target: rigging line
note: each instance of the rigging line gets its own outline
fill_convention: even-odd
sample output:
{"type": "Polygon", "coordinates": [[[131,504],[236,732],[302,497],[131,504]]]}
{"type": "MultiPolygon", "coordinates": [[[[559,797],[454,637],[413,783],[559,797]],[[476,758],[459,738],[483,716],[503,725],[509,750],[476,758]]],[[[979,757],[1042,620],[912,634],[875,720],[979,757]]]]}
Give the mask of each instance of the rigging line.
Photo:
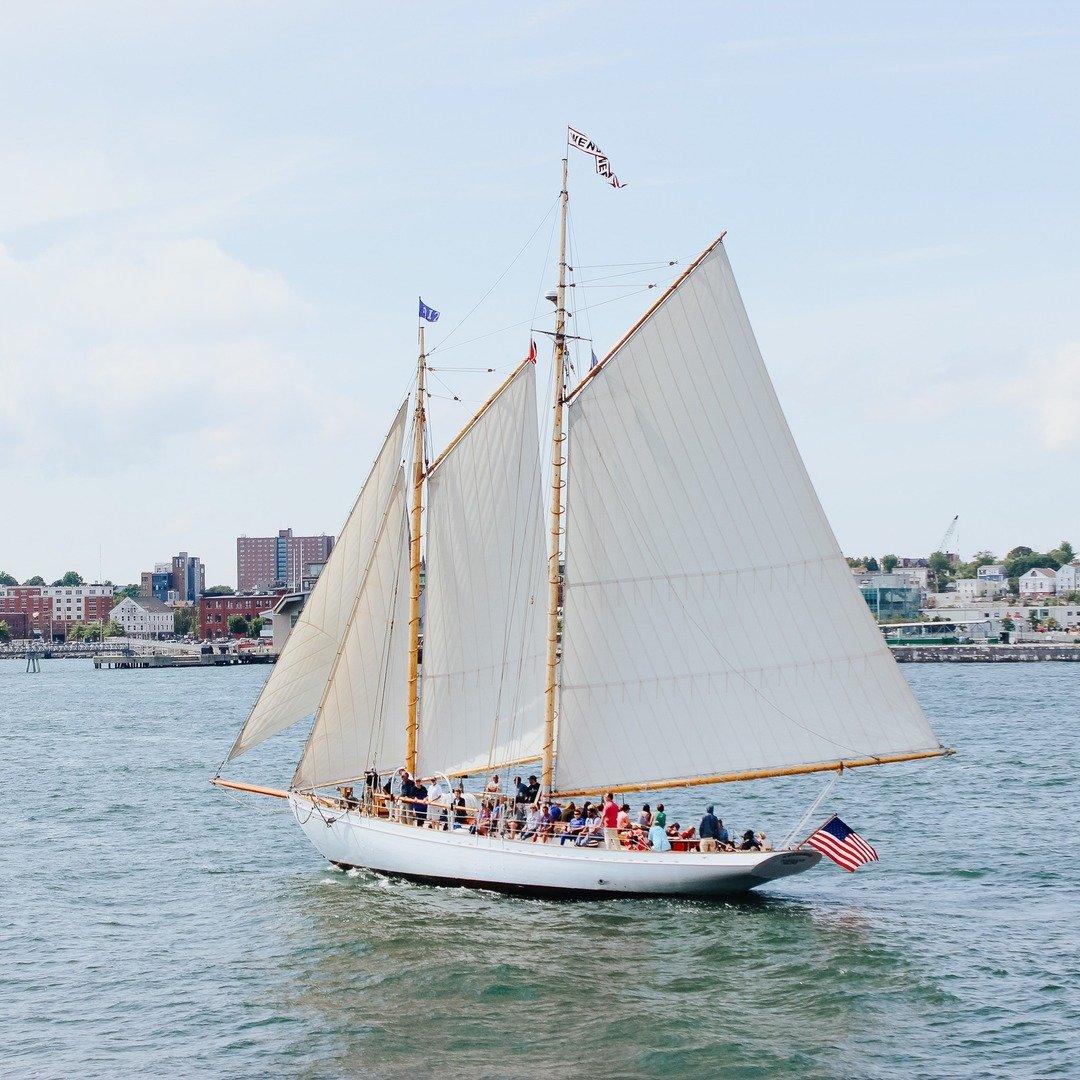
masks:
{"type": "MultiPolygon", "coordinates": [[[[729,674],[739,679],[750,691],[757,698],[777,714],[799,729],[856,756],[860,753],[853,747],[820,732],[800,722],[782,709],[749,680],[724,654],[705,626],[691,612],[687,603],[680,598],[673,584],[661,575],[657,576],[667,584],[669,591],[686,618],[700,633],[702,641],[708,644],[722,664],[727,668],[729,674]]],[[[626,512],[630,509],[603,452],[599,451],[593,460],[599,460],[608,477],[608,489],[613,492],[626,512]]],[[[635,531],[642,547],[658,567],[662,566],[658,550],[638,523],[635,531]]],[[[627,518],[634,522],[638,521],[634,515],[627,513],[627,518]]]]}
{"type": "Polygon", "coordinates": [[[679,260],[657,259],[637,263],[633,262],[626,263],[606,264],[574,264],[577,270],[607,269],[611,268],[634,267],[665,266],[671,266],[678,265],[679,260]]]}
{"type": "MultiPolygon", "coordinates": [[[[535,323],[535,319],[522,320],[445,348],[441,347],[444,351],[451,351],[498,335],[525,326],[531,326],[535,323]]],[[[659,287],[655,283],[635,288],[621,296],[575,308],[574,317],[591,310],[634,297],[659,287]]],[[[548,332],[542,331],[536,331],[542,334],[548,332]]]]}
{"type": "Polygon", "coordinates": [[[432,373],[429,368],[429,374],[431,374],[433,379],[439,383],[448,394],[452,395],[452,400],[459,401],[460,397],[454,393],[452,389],[448,386],[444,380],[436,374],[432,373]]]}
{"type": "Polygon", "coordinates": [[[561,193],[556,199],[510,263],[471,309],[455,326],[439,345],[430,350],[429,354],[445,348],[446,344],[479,308],[507,275],[531,244],[536,235],[542,228],[546,220],[553,215],[561,197],[561,193]]]}
{"type": "Polygon", "coordinates": [[[593,284],[600,282],[656,271],[662,271],[675,264],[663,264],[655,266],[648,266],[618,274],[603,275],[595,278],[578,279],[580,284],[593,284]]]}

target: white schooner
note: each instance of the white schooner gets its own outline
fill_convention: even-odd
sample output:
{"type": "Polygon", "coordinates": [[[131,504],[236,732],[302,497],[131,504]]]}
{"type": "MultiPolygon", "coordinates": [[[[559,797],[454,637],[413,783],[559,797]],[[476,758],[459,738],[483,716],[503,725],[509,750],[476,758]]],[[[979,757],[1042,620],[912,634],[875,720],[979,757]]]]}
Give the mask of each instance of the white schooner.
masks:
{"type": "Polygon", "coordinates": [[[215,777],[215,784],[287,798],[300,828],[329,862],[427,882],[551,896],[724,896],[812,869],[822,856],[799,843],[777,851],[662,851],[523,842],[504,828],[417,828],[396,798],[364,780],[371,773],[432,777],[430,826],[449,804],[455,779],[538,767],[544,792],[554,798],[687,787],[892,763],[946,755],[913,697],[857,589],[802,463],[754,339],[721,238],[711,243],[609,353],[575,386],[567,384],[566,283],[567,162],[563,159],[549,507],[545,516],[535,363],[526,359],[434,461],[424,462],[426,355],[421,323],[415,406],[402,405],[321,576],[227,759],[314,715],[310,733],[287,792],[215,777]],[[421,559],[426,610],[420,654],[421,559]],[[356,785],[364,797],[345,802],[339,789],[356,785]],[[412,411],[411,468],[404,466],[412,411]]]}

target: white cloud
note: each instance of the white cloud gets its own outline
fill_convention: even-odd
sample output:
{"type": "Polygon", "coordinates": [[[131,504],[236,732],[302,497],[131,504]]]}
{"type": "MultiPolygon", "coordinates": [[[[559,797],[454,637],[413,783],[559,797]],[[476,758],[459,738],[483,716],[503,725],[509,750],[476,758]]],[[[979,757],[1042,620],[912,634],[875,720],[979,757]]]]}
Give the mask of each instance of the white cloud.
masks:
{"type": "Polygon", "coordinates": [[[245,265],[208,238],[189,238],[159,245],[128,259],[82,245],[58,246],[31,260],[19,261],[0,248],[0,417],[14,452],[8,462],[30,453],[52,471],[95,473],[136,447],[141,462],[162,452],[176,431],[193,443],[212,446],[217,468],[251,451],[268,423],[288,409],[304,409],[304,394],[295,392],[286,406],[280,388],[290,383],[293,364],[288,348],[279,341],[309,320],[313,310],[280,275],[245,265]]]}
{"type": "Polygon", "coordinates": [[[1022,409],[1032,430],[1032,438],[1044,449],[1053,453],[1080,449],[1080,340],[1031,357],[1024,372],[1002,385],[1002,399],[1012,401],[1022,409]]]}

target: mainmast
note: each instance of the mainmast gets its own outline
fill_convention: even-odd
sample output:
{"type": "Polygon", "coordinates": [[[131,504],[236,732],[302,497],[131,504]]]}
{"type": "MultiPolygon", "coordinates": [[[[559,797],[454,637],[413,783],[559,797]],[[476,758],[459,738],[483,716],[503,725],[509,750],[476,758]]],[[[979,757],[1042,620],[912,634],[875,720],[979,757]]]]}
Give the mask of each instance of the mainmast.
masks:
{"type": "Polygon", "coordinates": [[[422,486],[424,474],[423,448],[424,444],[425,409],[424,403],[426,364],[424,326],[419,327],[419,347],[416,403],[414,418],[413,477],[410,548],[410,591],[406,753],[405,766],[411,775],[415,775],[417,755],[417,723],[420,603],[422,486]]]}
{"type": "Polygon", "coordinates": [[[566,253],[568,196],[568,158],[562,159],[562,177],[560,219],[560,244],[556,306],[554,375],[554,412],[552,434],[552,457],[549,558],[549,591],[547,669],[545,696],[545,722],[542,767],[542,788],[548,792],[552,791],[556,707],[555,700],[557,679],[559,598],[561,581],[560,566],[560,552],[562,497],[563,444],[565,440],[563,429],[565,362],[566,343],[565,336],[566,311],[565,305],[566,253]]]}

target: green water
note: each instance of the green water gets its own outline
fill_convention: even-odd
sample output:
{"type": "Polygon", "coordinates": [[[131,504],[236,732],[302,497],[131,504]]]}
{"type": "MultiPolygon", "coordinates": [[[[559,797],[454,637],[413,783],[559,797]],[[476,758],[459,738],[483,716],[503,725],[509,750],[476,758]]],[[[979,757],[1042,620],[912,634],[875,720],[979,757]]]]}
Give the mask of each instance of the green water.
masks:
{"type": "MultiPolygon", "coordinates": [[[[277,802],[227,795],[208,786],[268,669],[95,672],[86,661],[45,661],[41,675],[26,675],[19,660],[0,664],[3,842],[0,846],[0,1074],[4,1077],[553,1077],[1063,1077],[1080,1075],[1080,870],[1073,850],[1078,800],[1080,665],[907,665],[904,670],[943,740],[960,751],[953,760],[850,773],[827,804],[878,846],[882,862],[850,875],[829,864],[738,903],[631,901],[557,904],[403,884],[328,869],[277,802]]],[[[670,818],[693,819],[712,798],[725,818],[780,838],[823,784],[818,777],[665,797],[670,818]]],[[[288,736],[254,754],[235,774],[279,785],[287,781],[297,746],[288,736]]]]}

